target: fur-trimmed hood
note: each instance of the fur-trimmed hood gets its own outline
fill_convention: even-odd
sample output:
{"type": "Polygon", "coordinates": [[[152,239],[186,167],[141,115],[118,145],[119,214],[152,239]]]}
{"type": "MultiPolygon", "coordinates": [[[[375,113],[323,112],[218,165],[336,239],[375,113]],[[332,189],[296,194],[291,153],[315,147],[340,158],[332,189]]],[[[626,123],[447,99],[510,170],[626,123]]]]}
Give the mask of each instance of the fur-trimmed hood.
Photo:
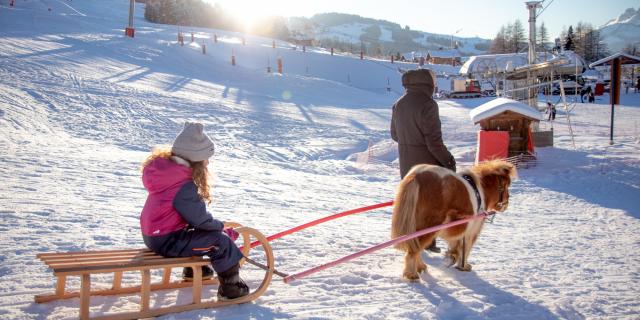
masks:
{"type": "Polygon", "coordinates": [[[415,91],[423,93],[430,97],[433,95],[435,88],[435,79],[434,75],[432,71],[427,69],[418,69],[416,70],[410,70],[404,73],[402,77],[402,84],[408,92],[415,91]]]}
{"type": "Polygon", "coordinates": [[[177,185],[181,185],[188,181],[192,180],[192,170],[187,161],[174,155],[171,159],[157,158],[150,162],[143,170],[142,179],[144,187],[151,193],[158,193],[174,187],[177,185]]]}

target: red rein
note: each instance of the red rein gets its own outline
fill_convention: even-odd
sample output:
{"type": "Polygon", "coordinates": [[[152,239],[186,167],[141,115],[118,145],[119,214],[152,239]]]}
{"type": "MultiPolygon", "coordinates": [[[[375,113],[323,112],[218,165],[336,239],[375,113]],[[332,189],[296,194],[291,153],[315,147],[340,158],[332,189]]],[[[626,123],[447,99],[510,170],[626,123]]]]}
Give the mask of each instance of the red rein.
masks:
{"type": "MultiPolygon", "coordinates": [[[[267,237],[267,241],[271,241],[301,230],[332,220],[345,216],[364,212],[393,205],[393,201],[389,201],[387,202],[381,203],[350,210],[342,212],[329,216],[312,221],[267,237]]],[[[251,249],[259,245],[259,241],[255,241],[251,245],[251,249]]],[[[242,246],[240,249],[242,250],[242,246]]]]}

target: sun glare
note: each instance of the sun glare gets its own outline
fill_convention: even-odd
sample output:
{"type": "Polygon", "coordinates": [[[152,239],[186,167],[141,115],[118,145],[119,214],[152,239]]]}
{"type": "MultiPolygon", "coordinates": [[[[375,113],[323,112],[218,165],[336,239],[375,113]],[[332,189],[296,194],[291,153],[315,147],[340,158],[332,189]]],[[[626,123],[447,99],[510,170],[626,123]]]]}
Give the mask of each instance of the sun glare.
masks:
{"type": "Polygon", "coordinates": [[[245,31],[250,31],[256,26],[258,21],[269,16],[276,15],[283,15],[283,13],[277,13],[278,9],[275,7],[273,2],[265,1],[224,1],[208,0],[212,3],[218,3],[242,25],[245,31]]]}

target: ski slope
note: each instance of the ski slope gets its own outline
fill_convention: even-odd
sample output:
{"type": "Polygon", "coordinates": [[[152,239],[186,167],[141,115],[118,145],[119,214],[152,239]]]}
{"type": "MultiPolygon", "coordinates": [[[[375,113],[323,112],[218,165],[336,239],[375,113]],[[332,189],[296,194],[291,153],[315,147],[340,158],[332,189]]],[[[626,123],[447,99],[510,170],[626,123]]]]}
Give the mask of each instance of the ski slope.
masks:
{"type": "MultiPolygon", "coordinates": [[[[185,120],[202,121],[217,147],[211,162],[214,201],[208,208],[217,219],[242,223],[269,235],[336,212],[392,200],[399,180],[396,148],[388,132],[392,104],[402,92],[398,68],[409,69],[415,65],[366,60],[311,48],[293,50],[291,44],[258,37],[244,35],[223,31],[151,24],[143,21],[143,5],[136,4],[136,38],[124,38],[129,0],[18,0],[15,7],[0,3],[0,313],[2,319],[76,319],[78,298],[36,305],[32,296],[53,290],[54,277],[35,257],[36,253],[143,247],[138,217],[147,195],[140,180],[140,164],[154,145],[170,144],[185,120]],[[268,65],[275,71],[278,57],[283,61],[283,75],[266,72],[268,65]],[[185,32],[185,46],[177,44],[177,31],[185,32]],[[237,66],[230,65],[232,53],[237,66]]],[[[622,94],[623,106],[616,107],[615,145],[608,145],[610,109],[607,96],[598,97],[595,104],[573,104],[569,112],[560,106],[555,123],[542,122],[542,128],[554,127],[554,148],[538,148],[539,165],[522,170],[512,186],[509,210],[486,226],[469,259],[474,271],[463,273],[448,267],[443,254],[422,254],[430,268],[418,284],[401,280],[403,253],[388,248],[287,285],[275,278],[268,291],[254,303],[168,315],[162,319],[344,319],[637,319],[639,315],[640,215],[640,93],[622,94]]],[[[301,271],[389,240],[390,207],[335,220],[272,242],[277,269],[289,273],[301,271]]],[[[445,142],[457,159],[459,168],[473,164],[477,129],[469,119],[469,111],[490,99],[439,100],[445,142]]],[[[91,314],[137,309],[138,296],[92,297],[91,314]]],[[[152,294],[152,306],[189,301],[189,290],[152,294]]],[[[258,271],[247,267],[241,272],[250,285],[257,285],[258,271]]],[[[440,72],[456,72],[447,66],[429,66],[440,72]]],[[[125,282],[139,279],[137,274],[125,274],[125,282]]],[[[106,286],[109,275],[93,281],[106,286]]],[[[208,288],[203,295],[215,296],[215,288],[208,288]]],[[[77,288],[79,278],[68,281],[77,288]]]]}

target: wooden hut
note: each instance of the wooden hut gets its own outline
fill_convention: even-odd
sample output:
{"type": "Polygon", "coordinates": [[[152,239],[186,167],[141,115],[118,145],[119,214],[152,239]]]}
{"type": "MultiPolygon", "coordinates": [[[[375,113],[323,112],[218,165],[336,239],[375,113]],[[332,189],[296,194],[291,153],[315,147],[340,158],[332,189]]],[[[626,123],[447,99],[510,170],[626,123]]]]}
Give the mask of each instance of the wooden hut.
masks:
{"type": "Polygon", "coordinates": [[[480,162],[497,158],[508,158],[517,157],[523,155],[531,157],[534,151],[531,135],[531,124],[541,120],[541,115],[539,111],[532,108],[526,104],[513,100],[505,98],[496,98],[470,111],[470,116],[474,124],[479,124],[481,129],[478,135],[478,148],[476,158],[476,162],[480,162]]]}

